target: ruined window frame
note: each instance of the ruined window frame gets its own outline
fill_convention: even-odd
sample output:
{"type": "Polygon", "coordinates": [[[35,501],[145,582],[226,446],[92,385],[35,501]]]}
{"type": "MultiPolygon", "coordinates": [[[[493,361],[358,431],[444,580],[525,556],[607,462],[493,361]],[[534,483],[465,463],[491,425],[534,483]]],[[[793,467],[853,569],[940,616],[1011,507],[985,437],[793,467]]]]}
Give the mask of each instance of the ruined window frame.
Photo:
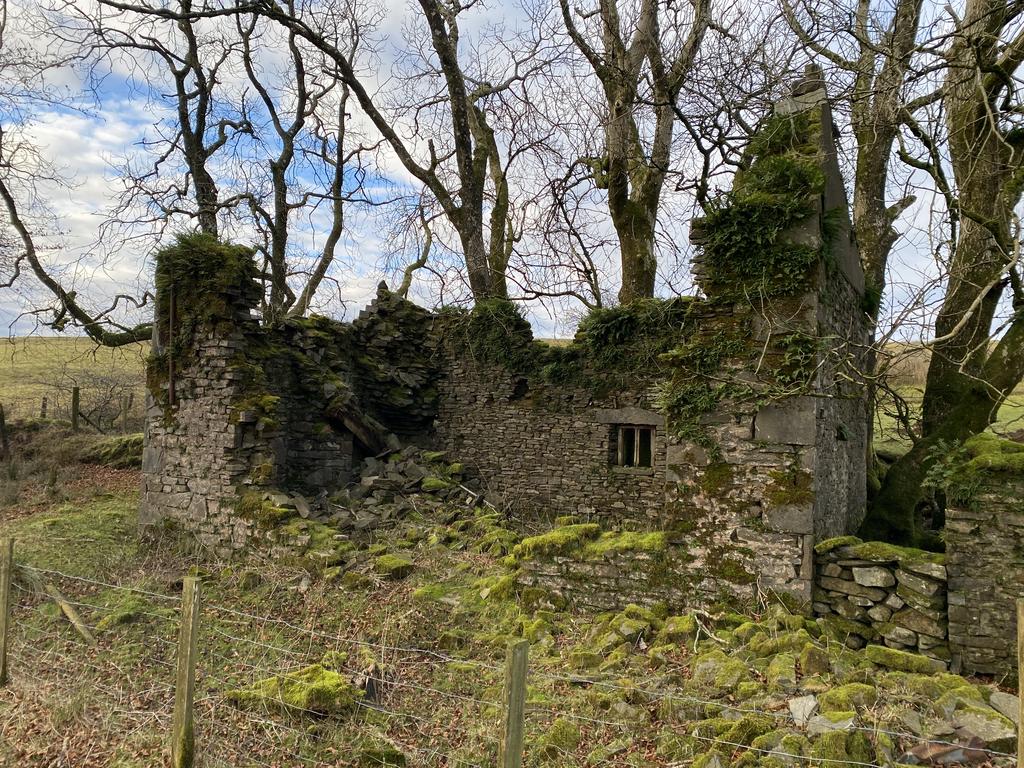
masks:
{"type": "Polygon", "coordinates": [[[613,465],[615,469],[626,471],[648,472],[653,470],[656,451],[656,427],[651,425],[633,424],[617,424],[614,429],[615,449],[612,453],[613,465]],[[646,442],[641,438],[644,434],[649,436],[646,442]],[[627,464],[627,452],[632,454],[627,464]],[[631,439],[627,440],[627,434],[633,435],[631,439]],[[644,456],[646,443],[646,457],[644,456]],[[647,463],[642,463],[645,458],[647,463]],[[627,451],[627,441],[629,445],[627,451]]]}

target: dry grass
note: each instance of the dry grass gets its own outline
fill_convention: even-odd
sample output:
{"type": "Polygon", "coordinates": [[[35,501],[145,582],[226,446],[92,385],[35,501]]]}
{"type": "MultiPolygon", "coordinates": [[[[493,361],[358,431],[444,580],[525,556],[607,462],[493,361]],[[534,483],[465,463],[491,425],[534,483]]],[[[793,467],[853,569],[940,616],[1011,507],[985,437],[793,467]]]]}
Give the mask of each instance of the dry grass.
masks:
{"type": "Polygon", "coordinates": [[[85,337],[49,337],[36,336],[0,340],[0,400],[8,420],[39,418],[42,397],[48,400],[47,417],[53,419],[68,419],[72,387],[80,386],[82,411],[93,417],[109,418],[120,409],[121,395],[133,395],[132,422],[138,422],[142,415],[145,358],[148,353],[148,344],[137,344],[115,349],[99,347],[85,337]]]}

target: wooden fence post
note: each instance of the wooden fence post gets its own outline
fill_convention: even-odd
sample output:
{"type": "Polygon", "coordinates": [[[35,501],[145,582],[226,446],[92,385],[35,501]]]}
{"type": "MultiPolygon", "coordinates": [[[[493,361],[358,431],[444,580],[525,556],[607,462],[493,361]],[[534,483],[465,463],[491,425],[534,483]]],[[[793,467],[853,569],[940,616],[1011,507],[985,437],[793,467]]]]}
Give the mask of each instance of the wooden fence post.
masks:
{"type": "Polygon", "coordinates": [[[183,585],[182,606],[177,658],[177,672],[175,688],[175,702],[172,726],[171,759],[172,768],[192,768],[194,762],[195,740],[193,725],[193,708],[200,602],[199,584],[195,577],[185,577],[183,585]]]}
{"type": "Polygon", "coordinates": [[[47,419],[48,407],[48,398],[44,395],[41,400],[40,413],[40,419],[47,419]]]}
{"type": "Polygon", "coordinates": [[[0,460],[6,459],[9,453],[9,448],[7,430],[6,426],[4,406],[0,403],[0,460]]]}
{"type": "Polygon", "coordinates": [[[1018,598],[1016,602],[1017,636],[1018,695],[1019,703],[1019,718],[1017,748],[1018,766],[1024,766],[1024,741],[1024,598],[1018,598]]]}
{"type": "Polygon", "coordinates": [[[13,552],[14,540],[10,538],[0,539],[0,687],[8,682],[7,657],[8,637],[11,625],[10,616],[11,608],[10,597],[13,569],[13,552]]]}
{"type": "Polygon", "coordinates": [[[71,418],[72,430],[76,433],[79,429],[80,394],[79,386],[75,386],[72,390],[71,413],[71,418]]]}
{"type": "Polygon", "coordinates": [[[503,731],[499,757],[499,768],[521,768],[523,760],[524,740],[524,726],[529,642],[524,639],[509,647],[507,652],[505,689],[506,694],[503,731]]]}
{"type": "Polygon", "coordinates": [[[129,414],[130,402],[129,397],[124,394],[121,398],[121,431],[124,435],[128,433],[129,414]]]}

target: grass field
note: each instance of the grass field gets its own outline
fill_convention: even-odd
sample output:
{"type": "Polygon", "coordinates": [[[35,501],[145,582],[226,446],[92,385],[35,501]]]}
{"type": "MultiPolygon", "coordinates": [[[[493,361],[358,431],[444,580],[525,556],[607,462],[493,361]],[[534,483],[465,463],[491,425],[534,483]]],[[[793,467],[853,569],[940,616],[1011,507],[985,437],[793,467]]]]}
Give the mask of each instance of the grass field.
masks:
{"type": "MultiPolygon", "coordinates": [[[[510,516],[449,502],[431,507],[428,496],[413,496],[415,513],[351,542],[341,566],[321,571],[262,560],[215,562],[169,530],[140,539],[136,525],[138,472],[77,464],[66,429],[51,427],[22,436],[17,466],[0,474],[0,537],[14,537],[16,562],[9,654],[11,681],[0,689],[0,765],[30,768],[150,768],[167,763],[183,575],[200,576],[201,594],[195,703],[196,768],[482,768],[497,765],[507,645],[524,639],[530,642],[525,734],[527,768],[655,768],[720,765],[759,768],[811,764],[892,766],[919,738],[906,731],[905,720],[945,723],[943,706],[981,708],[995,686],[953,675],[888,669],[844,645],[840,627],[790,614],[776,603],[751,608],[749,619],[729,612],[667,615],[667,605],[600,614],[516,582],[505,556],[527,532],[510,516]],[[823,709],[857,721],[857,730],[815,733],[792,724],[786,701],[811,691],[823,709]],[[67,620],[47,589],[56,587],[97,641],[90,644],[67,620]],[[382,558],[402,559],[410,567],[398,577],[377,567],[382,558]],[[48,479],[47,463],[60,463],[61,473],[48,479]]],[[[1013,765],[1010,755],[986,763],[1001,768],[1013,765]]]]}
{"type": "Polygon", "coordinates": [[[44,337],[40,336],[0,340],[0,400],[8,420],[36,418],[40,416],[42,398],[47,397],[47,418],[68,419],[72,387],[79,386],[81,394],[81,409],[89,418],[107,420],[119,413],[122,396],[133,395],[132,420],[137,425],[142,416],[145,357],[148,352],[148,344],[138,344],[114,349],[99,347],[84,337],[44,337]]]}

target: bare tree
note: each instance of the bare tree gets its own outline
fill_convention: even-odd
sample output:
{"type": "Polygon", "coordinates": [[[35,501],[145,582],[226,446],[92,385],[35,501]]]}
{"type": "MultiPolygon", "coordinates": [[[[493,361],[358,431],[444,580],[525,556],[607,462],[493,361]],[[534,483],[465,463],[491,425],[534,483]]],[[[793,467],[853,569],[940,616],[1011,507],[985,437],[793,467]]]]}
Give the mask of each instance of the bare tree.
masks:
{"type": "Polygon", "coordinates": [[[569,37],[589,63],[600,82],[605,97],[604,156],[592,159],[594,177],[607,192],[608,209],[619,240],[622,276],[619,299],[622,303],[653,295],[657,265],[654,249],[656,220],[662,190],[669,168],[677,99],[711,22],[711,0],[693,0],[688,5],[662,4],[654,0],[642,0],[638,8],[620,6],[619,0],[599,0],[596,10],[571,9],[568,0],[558,0],[569,37]],[[641,133],[642,109],[646,104],[652,111],[650,136],[646,143],[641,133]]]}

